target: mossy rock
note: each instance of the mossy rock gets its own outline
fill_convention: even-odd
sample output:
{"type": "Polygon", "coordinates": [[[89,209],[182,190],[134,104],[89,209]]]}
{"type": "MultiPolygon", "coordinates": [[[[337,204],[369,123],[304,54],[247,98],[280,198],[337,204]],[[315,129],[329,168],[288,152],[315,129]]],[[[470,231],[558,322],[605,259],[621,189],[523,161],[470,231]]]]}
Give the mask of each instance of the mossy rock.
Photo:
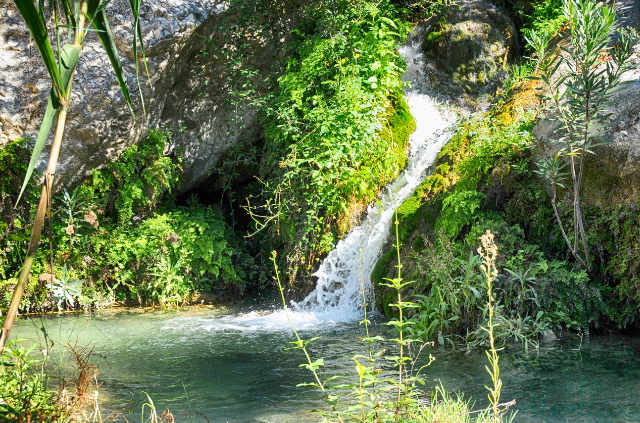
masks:
{"type": "MultiPolygon", "coordinates": [[[[386,123],[379,135],[383,144],[390,146],[390,151],[382,167],[390,170],[380,184],[380,189],[392,182],[405,167],[407,160],[406,152],[409,145],[410,137],[416,128],[416,123],[403,96],[397,95],[392,100],[392,104],[387,113],[386,123]]],[[[375,195],[358,199],[354,197],[346,211],[337,219],[337,236],[340,240],[353,228],[361,223],[361,219],[367,209],[369,203],[375,200],[375,195]]]]}
{"type": "Polygon", "coordinates": [[[435,25],[434,29],[426,35],[422,46],[426,55],[434,59],[438,70],[443,74],[442,80],[454,81],[450,95],[468,94],[474,96],[495,92],[498,82],[505,76],[508,63],[516,51],[515,29],[507,16],[488,3],[481,1],[462,1],[459,10],[455,10],[435,25]]]}

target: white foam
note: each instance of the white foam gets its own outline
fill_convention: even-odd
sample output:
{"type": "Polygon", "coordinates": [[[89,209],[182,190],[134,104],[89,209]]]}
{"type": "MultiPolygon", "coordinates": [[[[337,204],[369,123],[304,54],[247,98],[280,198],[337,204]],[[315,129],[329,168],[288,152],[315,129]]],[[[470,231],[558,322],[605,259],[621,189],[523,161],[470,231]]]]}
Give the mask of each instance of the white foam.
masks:
{"type": "MultiPolygon", "coordinates": [[[[178,329],[183,331],[196,332],[208,331],[213,332],[278,332],[285,331],[291,328],[288,318],[283,309],[270,312],[259,312],[253,311],[245,314],[204,317],[200,316],[178,317],[168,320],[163,328],[165,330],[173,330],[178,329]]],[[[288,310],[289,318],[296,329],[302,331],[315,328],[320,325],[325,325],[337,324],[341,322],[350,321],[350,319],[315,311],[302,311],[288,310]]]]}

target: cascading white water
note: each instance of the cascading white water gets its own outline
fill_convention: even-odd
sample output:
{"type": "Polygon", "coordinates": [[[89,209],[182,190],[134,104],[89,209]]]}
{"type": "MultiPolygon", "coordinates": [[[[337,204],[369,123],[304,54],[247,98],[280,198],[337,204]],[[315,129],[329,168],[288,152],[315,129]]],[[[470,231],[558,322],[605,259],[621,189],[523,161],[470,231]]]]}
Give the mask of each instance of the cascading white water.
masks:
{"type": "Polygon", "coordinates": [[[330,253],[314,275],[318,278],[316,288],[304,301],[295,304],[288,317],[282,309],[269,313],[252,312],[241,315],[199,317],[179,319],[182,330],[235,331],[247,332],[278,331],[289,329],[289,319],[297,329],[310,329],[331,322],[347,322],[360,320],[362,313],[362,284],[368,298],[367,302],[373,303],[373,292],[370,277],[389,233],[395,211],[415,190],[425,177],[425,170],[431,166],[442,146],[448,141],[450,134],[445,131],[451,120],[439,108],[439,104],[428,93],[426,70],[426,62],[420,47],[421,36],[410,37],[408,44],[398,49],[407,63],[407,69],[402,81],[410,83],[404,94],[417,126],[410,140],[410,154],[406,168],[383,192],[379,199],[368,208],[367,216],[361,224],[350,232],[330,253]]]}
{"type": "Polygon", "coordinates": [[[389,233],[396,208],[409,198],[425,177],[425,171],[434,161],[438,153],[450,136],[445,130],[449,120],[438,108],[438,103],[428,94],[425,59],[420,47],[421,37],[411,37],[407,44],[399,49],[400,53],[407,62],[407,70],[402,80],[410,84],[405,90],[405,97],[416,123],[417,130],[410,137],[410,154],[406,169],[390,185],[386,187],[379,200],[369,206],[366,219],[349,233],[329,254],[314,275],[318,278],[315,290],[302,301],[293,305],[297,311],[312,311],[332,320],[347,321],[359,318],[362,312],[362,285],[371,304],[373,295],[370,277],[389,233]]]}

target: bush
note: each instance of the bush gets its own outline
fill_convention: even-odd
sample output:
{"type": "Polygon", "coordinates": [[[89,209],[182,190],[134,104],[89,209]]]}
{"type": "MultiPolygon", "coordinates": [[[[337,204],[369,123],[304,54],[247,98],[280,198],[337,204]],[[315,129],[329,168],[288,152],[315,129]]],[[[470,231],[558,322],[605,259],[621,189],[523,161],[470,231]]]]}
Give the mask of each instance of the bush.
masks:
{"type": "Polygon", "coordinates": [[[66,418],[66,412],[57,402],[56,394],[48,388],[48,379],[41,366],[42,360],[33,358],[33,352],[38,345],[37,344],[27,348],[10,346],[4,349],[2,356],[2,361],[0,373],[0,422],[21,421],[55,422],[66,418]]]}
{"type": "MultiPolygon", "coordinates": [[[[495,234],[500,250],[496,264],[502,272],[495,282],[496,318],[500,325],[495,336],[502,341],[511,338],[530,344],[543,329],[550,328],[586,331],[614,313],[606,294],[610,290],[599,278],[593,278],[566,261],[566,252],[561,235],[552,221],[553,212],[543,185],[534,175],[531,156],[533,113],[521,113],[522,118],[505,125],[493,124],[491,115],[477,116],[461,124],[458,132],[442,150],[438,157],[434,173],[430,175],[408,201],[399,208],[400,228],[405,249],[407,271],[416,282],[412,292],[420,307],[414,318],[416,336],[441,343],[463,341],[476,345],[488,342],[485,331],[487,312],[485,305],[479,300],[485,293],[478,261],[474,257],[478,237],[488,230],[495,234]]],[[[378,282],[389,272],[382,259],[374,270],[378,282]]],[[[376,295],[386,299],[384,292],[376,295]]]]}
{"type": "MultiPolygon", "coordinates": [[[[53,243],[53,275],[49,265],[50,253],[48,249],[39,249],[33,265],[30,280],[20,308],[26,310],[110,305],[117,299],[136,298],[140,301],[145,300],[182,303],[188,301],[193,290],[242,292],[247,286],[244,270],[251,268],[254,259],[242,254],[233,233],[217,210],[191,202],[189,206],[166,211],[157,209],[161,202],[171,205],[170,195],[179,183],[180,160],[163,154],[168,135],[158,131],[151,131],[147,139],[123,152],[120,158],[108,165],[106,169],[93,171],[92,178],[69,193],[65,190],[53,199],[54,210],[51,235],[53,243]]],[[[16,216],[9,227],[5,219],[2,228],[9,234],[0,239],[0,275],[3,279],[0,289],[2,306],[7,307],[28,238],[26,231],[19,231],[27,225],[30,208],[26,207],[21,214],[11,211],[8,216],[16,216]]],[[[15,169],[21,169],[18,164],[11,162],[13,174],[1,175],[2,188],[9,194],[5,198],[8,205],[14,199],[20,186],[15,169]]],[[[29,157],[21,140],[0,151],[3,157],[29,157]]]]}
{"type": "Polygon", "coordinates": [[[246,286],[242,272],[237,271],[233,258],[235,251],[230,245],[228,239],[232,237],[232,232],[219,214],[210,208],[196,205],[186,208],[180,208],[172,212],[158,213],[136,225],[119,226],[113,230],[105,230],[94,238],[92,243],[96,258],[95,263],[102,273],[107,270],[109,275],[106,279],[112,281],[111,289],[121,286],[126,286],[134,293],[142,297],[157,300],[163,303],[168,301],[181,302],[188,300],[189,293],[196,289],[210,291],[223,288],[231,288],[241,292],[246,286]]]}
{"type": "Polygon", "coordinates": [[[31,179],[20,203],[16,204],[23,180],[30,158],[30,148],[28,143],[32,141],[28,138],[11,140],[0,148],[0,278],[5,279],[12,277],[15,270],[21,266],[30,235],[28,228],[32,221],[31,208],[38,202],[40,191],[36,181],[37,177],[31,179]]]}
{"type": "Polygon", "coordinates": [[[100,205],[104,207],[104,212],[118,222],[128,222],[135,215],[139,218],[149,215],[157,206],[162,198],[176,187],[179,179],[181,158],[173,159],[163,154],[168,135],[158,130],[151,130],[146,140],[125,150],[117,160],[111,163],[103,170],[92,170],[92,183],[84,189],[98,196],[101,200],[100,205]]]}
{"type": "Polygon", "coordinates": [[[373,200],[381,188],[397,175],[405,163],[405,148],[413,128],[413,121],[402,99],[400,78],[405,67],[396,50],[396,44],[406,36],[407,28],[403,22],[393,19],[393,14],[364,1],[353,4],[342,0],[330,6],[316,0],[305,8],[312,23],[296,30],[298,49],[289,59],[286,72],[278,79],[279,87],[264,115],[266,142],[266,149],[261,168],[261,176],[265,182],[264,209],[267,220],[273,222],[269,234],[273,242],[284,242],[291,276],[300,268],[315,266],[315,259],[327,252],[349,226],[337,224],[357,204],[365,204],[373,200]]]}

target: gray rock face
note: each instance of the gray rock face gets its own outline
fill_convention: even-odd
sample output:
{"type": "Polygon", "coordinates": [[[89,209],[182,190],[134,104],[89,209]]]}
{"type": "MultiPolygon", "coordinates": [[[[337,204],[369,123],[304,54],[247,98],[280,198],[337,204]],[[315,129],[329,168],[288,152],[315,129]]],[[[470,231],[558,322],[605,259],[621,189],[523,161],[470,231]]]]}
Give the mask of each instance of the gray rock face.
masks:
{"type": "Polygon", "coordinates": [[[473,108],[483,107],[477,100],[485,94],[493,95],[500,82],[506,77],[507,63],[514,55],[517,44],[516,30],[509,18],[491,4],[480,0],[464,0],[456,3],[461,7],[449,13],[446,18],[427,28],[428,34],[423,44],[423,48],[428,56],[432,57],[435,64],[431,80],[434,86],[450,97],[457,98],[456,101],[473,108]]]}
{"type": "MultiPolygon", "coordinates": [[[[613,124],[603,137],[608,144],[594,148],[595,155],[588,155],[585,164],[585,173],[583,182],[582,199],[585,204],[601,207],[636,203],[640,203],[640,68],[624,74],[622,79],[629,83],[613,98],[613,104],[608,108],[613,124]]],[[[640,30],[640,0],[623,0],[616,3],[616,13],[621,24],[640,30]]],[[[537,139],[542,140],[553,139],[558,123],[542,119],[536,126],[533,132],[537,139]]],[[[539,154],[548,156],[555,153],[554,145],[545,143],[539,154]]],[[[640,54],[640,47],[636,47],[636,52],[640,54]]],[[[640,61],[638,56],[633,60],[640,61]]]]}
{"type": "MultiPolygon", "coordinates": [[[[229,29],[222,26],[231,23],[227,3],[220,0],[148,0],[142,2],[141,20],[150,79],[141,78],[146,114],[142,109],[131,48],[132,41],[131,14],[127,0],[113,0],[107,10],[112,30],[116,39],[134,103],[136,121],[127,107],[110,64],[95,34],[90,34],[87,38],[75,77],[71,104],[57,174],[57,186],[69,185],[87,176],[91,169],[101,167],[118,157],[121,152],[145,136],[150,128],[165,127],[173,133],[168,150],[183,157],[183,189],[205,179],[225,151],[242,141],[251,143],[259,137],[255,108],[247,103],[232,103],[230,93],[234,86],[232,67],[218,56],[201,54],[209,50],[225,51],[229,58],[236,50],[229,40],[229,29]]],[[[6,139],[25,135],[36,136],[43,115],[50,86],[49,79],[36,48],[28,49],[29,36],[26,26],[12,0],[0,0],[0,131],[6,139]]],[[[280,5],[278,11],[282,16],[270,16],[271,25],[264,25],[260,33],[254,33],[250,41],[252,54],[242,62],[242,66],[256,70],[255,79],[264,79],[283,50],[280,46],[285,40],[289,23],[287,6],[280,5]]],[[[46,147],[38,167],[43,169],[49,156],[46,147]]]]}

